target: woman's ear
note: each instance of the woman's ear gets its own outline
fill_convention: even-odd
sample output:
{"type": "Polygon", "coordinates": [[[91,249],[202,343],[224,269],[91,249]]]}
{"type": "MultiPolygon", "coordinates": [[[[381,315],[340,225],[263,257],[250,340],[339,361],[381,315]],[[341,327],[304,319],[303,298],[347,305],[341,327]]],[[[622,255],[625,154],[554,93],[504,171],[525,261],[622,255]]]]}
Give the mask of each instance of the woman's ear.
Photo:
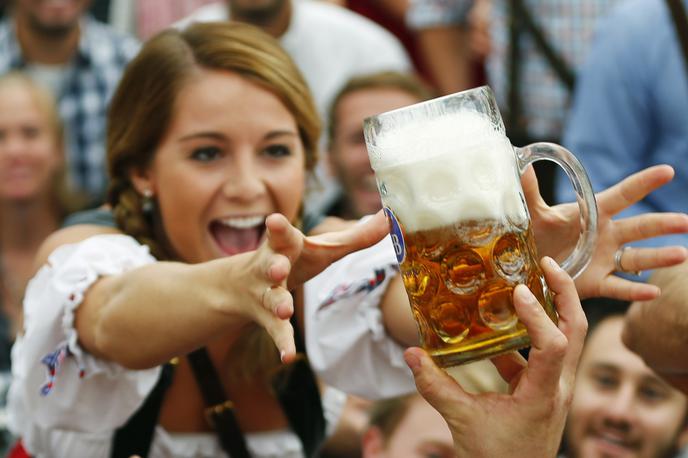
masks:
{"type": "Polygon", "coordinates": [[[155,184],[151,173],[149,169],[145,168],[131,168],[129,172],[129,176],[132,183],[137,192],[142,195],[151,195],[155,194],[155,184]]]}

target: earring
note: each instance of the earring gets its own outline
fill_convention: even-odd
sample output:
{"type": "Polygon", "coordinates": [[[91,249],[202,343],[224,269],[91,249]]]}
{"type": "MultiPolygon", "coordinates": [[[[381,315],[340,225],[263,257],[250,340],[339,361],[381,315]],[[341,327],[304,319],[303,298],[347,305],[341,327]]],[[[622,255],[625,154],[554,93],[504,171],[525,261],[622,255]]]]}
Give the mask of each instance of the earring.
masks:
{"type": "Polygon", "coordinates": [[[153,199],[153,192],[149,189],[145,189],[143,192],[143,197],[141,207],[141,209],[144,215],[149,216],[153,214],[155,203],[153,199]]]}

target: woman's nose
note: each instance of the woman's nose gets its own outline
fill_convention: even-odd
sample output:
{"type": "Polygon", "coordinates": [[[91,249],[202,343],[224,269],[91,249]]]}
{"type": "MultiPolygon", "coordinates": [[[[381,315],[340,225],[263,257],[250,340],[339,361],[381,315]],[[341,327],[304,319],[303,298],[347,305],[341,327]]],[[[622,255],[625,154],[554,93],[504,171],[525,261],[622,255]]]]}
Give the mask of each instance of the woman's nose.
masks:
{"type": "Polygon", "coordinates": [[[266,191],[265,184],[258,167],[250,160],[241,160],[236,162],[235,167],[227,173],[224,179],[223,192],[225,196],[231,199],[249,201],[261,197],[266,191]]]}

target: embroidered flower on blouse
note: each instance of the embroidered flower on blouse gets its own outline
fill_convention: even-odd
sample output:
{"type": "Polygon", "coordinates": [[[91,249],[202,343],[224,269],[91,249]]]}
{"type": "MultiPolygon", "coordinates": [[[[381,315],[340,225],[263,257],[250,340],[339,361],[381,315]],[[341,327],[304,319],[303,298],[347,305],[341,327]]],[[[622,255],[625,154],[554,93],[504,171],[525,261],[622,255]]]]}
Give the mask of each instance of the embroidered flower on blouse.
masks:
{"type": "MultiPolygon", "coordinates": [[[[65,343],[61,345],[54,351],[48,354],[42,358],[41,363],[47,366],[48,374],[47,381],[41,388],[40,392],[42,396],[46,396],[51,392],[55,382],[55,378],[59,370],[66,358],[74,356],[73,354],[69,349],[68,344],[65,343]]],[[[85,374],[85,369],[81,366],[79,372],[79,377],[83,378],[85,374]]]]}

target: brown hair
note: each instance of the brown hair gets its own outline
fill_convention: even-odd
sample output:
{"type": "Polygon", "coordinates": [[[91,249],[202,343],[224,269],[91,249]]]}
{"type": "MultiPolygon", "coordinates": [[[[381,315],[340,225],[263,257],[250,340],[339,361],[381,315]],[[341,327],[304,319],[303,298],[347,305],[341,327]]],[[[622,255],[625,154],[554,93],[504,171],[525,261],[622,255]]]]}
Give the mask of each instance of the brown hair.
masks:
{"type": "Polygon", "coordinates": [[[354,77],[342,88],[331,103],[328,115],[328,141],[332,143],[336,130],[338,105],[345,96],[351,93],[363,90],[372,89],[397,89],[407,93],[418,98],[419,101],[425,101],[435,96],[432,90],[421,80],[413,74],[393,71],[385,71],[376,73],[354,77]]]}
{"type": "Polygon", "coordinates": [[[195,24],[183,31],[166,30],[148,41],[127,68],[112,100],[108,117],[107,156],[110,179],[108,202],[112,207],[116,221],[122,230],[148,246],[158,259],[168,259],[172,256],[160,227],[159,218],[146,218],[142,210],[143,198],[134,188],[129,176],[132,170],[145,168],[150,165],[156,150],[172,119],[176,97],[182,88],[199,68],[226,70],[237,73],[258,83],[276,95],[285,105],[295,118],[306,155],[305,169],[312,170],[316,161],[317,142],[320,130],[320,120],[306,83],[296,66],[276,40],[253,26],[230,22],[195,24]]]}
{"type": "MultiPolygon", "coordinates": [[[[297,67],[276,40],[257,28],[246,24],[229,22],[195,24],[183,31],[169,29],[159,34],[145,44],[138,55],[127,67],[110,106],[107,139],[107,156],[110,181],[108,200],[118,225],[123,231],[149,247],[156,258],[161,260],[174,258],[157,212],[148,218],[143,210],[144,199],[135,189],[130,178],[132,171],[144,169],[151,164],[156,150],[171,122],[177,95],[200,68],[232,71],[259,84],[279,98],[294,117],[305,152],[305,168],[310,171],[315,165],[320,123],[320,119],[306,83],[297,67]]],[[[261,327],[253,326],[233,345],[231,376],[250,377],[256,375],[267,377],[279,363],[279,358],[271,339],[261,327]]]]}
{"type": "Polygon", "coordinates": [[[371,406],[369,416],[369,426],[378,428],[386,445],[398,426],[406,415],[412,401],[419,396],[417,393],[407,395],[381,400],[376,402],[371,406]]]}

